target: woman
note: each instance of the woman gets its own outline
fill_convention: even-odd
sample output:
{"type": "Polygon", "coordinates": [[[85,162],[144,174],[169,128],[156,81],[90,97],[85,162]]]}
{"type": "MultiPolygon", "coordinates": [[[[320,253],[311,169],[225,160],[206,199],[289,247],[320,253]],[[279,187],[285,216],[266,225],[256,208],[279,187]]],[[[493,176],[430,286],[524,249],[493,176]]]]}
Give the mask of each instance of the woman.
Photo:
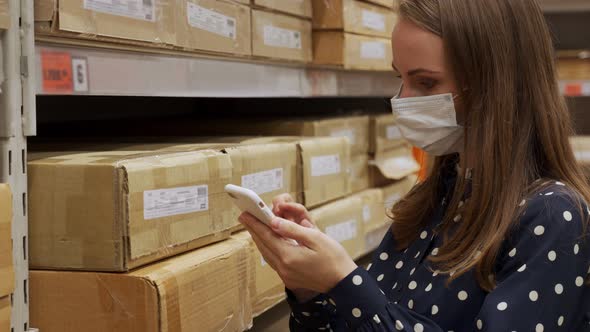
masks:
{"type": "Polygon", "coordinates": [[[400,19],[392,35],[394,67],[401,75],[403,87],[392,104],[401,131],[409,141],[437,157],[431,175],[392,208],[393,225],[377,250],[372,265],[366,270],[356,266],[341,246],[316,229],[306,210],[286,196],[278,197],[274,203],[275,218],[272,229],[267,228],[247,214],[240,218],[251,233],[260,251],[285,282],[292,311],[290,326],[292,331],[536,331],[590,331],[590,292],[586,282],[590,263],[590,250],[587,239],[589,188],[569,145],[570,119],[557,85],[550,35],[539,6],[534,0],[401,0],[400,19]],[[298,247],[283,238],[297,239],[298,247]]]}

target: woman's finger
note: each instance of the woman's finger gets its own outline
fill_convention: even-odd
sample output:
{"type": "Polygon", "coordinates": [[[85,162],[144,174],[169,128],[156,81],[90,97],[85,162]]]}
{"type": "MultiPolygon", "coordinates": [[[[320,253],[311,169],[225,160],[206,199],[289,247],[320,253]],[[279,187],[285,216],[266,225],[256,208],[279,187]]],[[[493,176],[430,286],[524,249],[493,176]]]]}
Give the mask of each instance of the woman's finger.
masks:
{"type": "Polygon", "coordinates": [[[239,219],[244,225],[248,227],[249,231],[254,235],[255,234],[266,246],[270,250],[274,252],[277,256],[281,257],[284,253],[286,249],[288,244],[282,237],[282,236],[250,214],[246,212],[240,215],[239,219]]]}
{"type": "Polygon", "coordinates": [[[289,221],[279,218],[274,218],[271,223],[273,229],[276,233],[285,238],[296,240],[299,244],[312,249],[317,249],[318,246],[317,241],[317,229],[311,229],[289,221]]]}
{"type": "Polygon", "coordinates": [[[278,256],[268,248],[262,240],[254,233],[250,233],[255,244],[261,254],[265,260],[271,267],[274,270],[278,272],[278,268],[280,260],[278,256]]]}
{"type": "Polygon", "coordinates": [[[285,202],[287,203],[282,203],[277,207],[279,212],[279,216],[286,219],[299,223],[301,220],[306,219],[310,220],[309,212],[302,204],[290,202],[285,202]]]}
{"type": "Polygon", "coordinates": [[[281,194],[276,197],[272,200],[273,212],[277,217],[280,212],[279,208],[278,210],[279,205],[286,203],[294,202],[294,200],[290,194],[281,194]]]}

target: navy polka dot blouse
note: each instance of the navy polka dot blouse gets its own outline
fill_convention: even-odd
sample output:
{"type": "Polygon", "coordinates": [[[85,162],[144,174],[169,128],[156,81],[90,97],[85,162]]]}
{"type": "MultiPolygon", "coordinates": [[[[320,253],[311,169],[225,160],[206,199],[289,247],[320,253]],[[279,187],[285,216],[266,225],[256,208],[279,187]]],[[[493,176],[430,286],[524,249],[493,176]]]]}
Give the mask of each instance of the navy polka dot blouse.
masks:
{"type": "MultiPolygon", "coordinates": [[[[547,332],[551,331],[590,332],[590,288],[587,283],[590,263],[590,249],[583,236],[584,232],[578,204],[573,199],[576,195],[560,182],[553,182],[542,191],[518,203],[526,207],[517,227],[505,241],[496,264],[496,288],[489,293],[481,289],[472,273],[465,274],[447,285],[448,276],[437,273],[426,257],[436,255],[442,240],[433,231],[442,220],[446,208],[445,199],[433,213],[433,221],[407,250],[400,252],[395,250],[395,239],[389,231],[374,255],[372,264],[366,269],[359,267],[327,294],[323,294],[306,303],[298,303],[291,292],[286,291],[292,311],[290,322],[290,331],[376,331],[439,332],[490,331],[547,332]]],[[[452,185],[447,184],[445,190],[448,194],[452,185]]],[[[461,217],[457,216],[454,222],[460,222],[461,217]]]]}

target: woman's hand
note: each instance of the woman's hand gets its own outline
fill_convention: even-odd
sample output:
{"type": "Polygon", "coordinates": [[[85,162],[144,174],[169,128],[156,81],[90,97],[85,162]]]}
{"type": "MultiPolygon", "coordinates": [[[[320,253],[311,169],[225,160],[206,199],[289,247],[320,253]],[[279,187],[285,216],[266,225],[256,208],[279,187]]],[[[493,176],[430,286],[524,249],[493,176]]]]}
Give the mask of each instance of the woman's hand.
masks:
{"type": "Polygon", "coordinates": [[[309,219],[308,211],[290,202],[283,202],[289,206],[286,210],[283,204],[273,204],[273,209],[280,215],[291,218],[293,222],[283,218],[277,217],[272,221],[272,230],[247,212],[240,216],[239,220],[251,234],[259,250],[267,262],[279,275],[289,290],[308,290],[316,293],[326,293],[358,267],[340,244],[317,229],[309,219]],[[297,246],[287,239],[293,239],[297,241],[297,246]]]}

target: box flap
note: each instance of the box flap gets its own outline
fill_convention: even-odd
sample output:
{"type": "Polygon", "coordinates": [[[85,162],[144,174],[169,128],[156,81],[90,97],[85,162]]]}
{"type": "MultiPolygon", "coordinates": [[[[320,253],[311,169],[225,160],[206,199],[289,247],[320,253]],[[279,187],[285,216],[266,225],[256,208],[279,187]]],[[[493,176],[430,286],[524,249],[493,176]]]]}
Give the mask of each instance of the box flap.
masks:
{"type": "Polygon", "coordinates": [[[375,160],[369,162],[375,166],[376,166],[385,177],[392,180],[399,180],[418,171],[420,167],[419,165],[412,155],[411,151],[408,147],[404,146],[383,153],[377,156],[375,160]]]}

